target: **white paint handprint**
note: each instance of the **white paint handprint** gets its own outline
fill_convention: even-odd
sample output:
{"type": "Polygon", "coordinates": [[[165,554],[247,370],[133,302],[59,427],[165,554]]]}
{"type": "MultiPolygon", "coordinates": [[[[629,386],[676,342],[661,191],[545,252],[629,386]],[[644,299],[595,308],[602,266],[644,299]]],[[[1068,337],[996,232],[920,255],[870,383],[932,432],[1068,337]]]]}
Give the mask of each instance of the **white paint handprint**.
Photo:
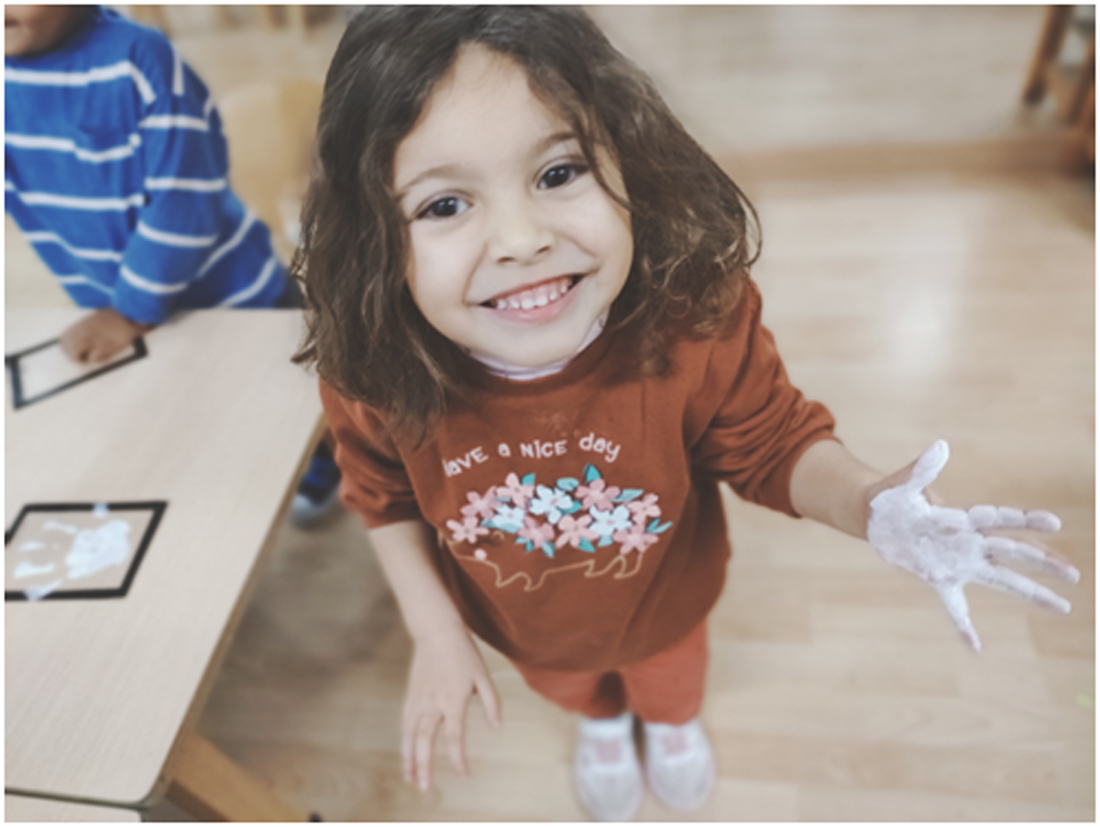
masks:
{"type": "Polygon", "coordinates": [[[997,588],[1062,613],[1070,611],[1070,603],[1055,593],[998,563],[1006,561],[1026,563],[1074,584],[1081,577],[1074,567],[1037,547],[1005,537],[985,534],[988,530],[1004,529],[1059,530],[1061,521],[1053,514],[1045,511],[1024,511],[980,504],[966,511],[931,504],[923,493],[944,468],[950,455],[947,443],[939,439],[915,462],[909,482],[882,491],[870,501],[871,514],[867,529],[868,539],[884,560],[919,576],[936,589],[965,641],[978,652],[982,646],[969,617],[969,610],[963,589],[970,582],[997,588]]]}
{"type": "Polygon", "coordinates": [[[130,545],[128,537],[130,530],[129,524],[122,520],[112,520],[94,529],[84,529],[76,536],[71,549],[65,560],[69,568],[68,575],[69,580],[88,577],[103,569],[124,563],[130,555],[130,545]]]}

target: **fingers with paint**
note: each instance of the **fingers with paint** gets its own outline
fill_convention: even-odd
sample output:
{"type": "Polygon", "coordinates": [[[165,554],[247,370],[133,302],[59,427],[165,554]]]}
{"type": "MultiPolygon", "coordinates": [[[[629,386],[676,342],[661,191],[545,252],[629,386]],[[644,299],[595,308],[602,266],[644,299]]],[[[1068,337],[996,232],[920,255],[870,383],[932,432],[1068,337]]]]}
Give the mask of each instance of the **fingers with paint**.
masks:
{"type": "Polygon", "coordinates": [[[1063,614],[1070,610],[1069,602],[1049,589],[1003,566],[1008,562],[1022,564],[1071,583],[1079,582],[1079,572],[1065,560],[1035,545],[987,532],[1010,529],[1052,532],[1060,530],[1060,520],[1048,511],[1028,511],[982,504],[966,511],[931,504],[924,492],[944,468],[950,455],[947,443],[939,439],[915,462],[909,481],[880,492],[871,501],[871,514],[867,529],[868,539],[883,559],[921,577],[936,590],[964,640],[977,652],[982,645],[971,621],[964,586],[975,583],[1003,591],[1063,614]]]}

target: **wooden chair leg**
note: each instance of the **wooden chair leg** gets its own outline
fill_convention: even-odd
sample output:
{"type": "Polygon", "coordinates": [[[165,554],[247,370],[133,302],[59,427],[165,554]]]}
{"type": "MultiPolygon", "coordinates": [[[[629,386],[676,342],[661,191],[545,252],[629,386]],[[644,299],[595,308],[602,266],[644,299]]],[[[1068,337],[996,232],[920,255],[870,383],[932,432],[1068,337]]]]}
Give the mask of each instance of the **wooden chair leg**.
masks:
{"type": "Polygon", "coordinates": [[[276,30],[279,26],[277,13],[274,6],[270,5],[258,5],[254,7],[259,13],[262,27],[268,30],[276,30]]]}
{"type": "Polygon", "coordinates": [[[1046,91],[1047,69],[1059,52],[1073,12],[1072,6],[1049,6],[1034,56],[1028,74],[1023,93],[1024,101],[1032,104],[1041,101],[1046,91]]]}
{"type": "Polygon", "coordinates": [[[1065,156],[1065,165],[1068,171],[1074,174],[1078,174],[1086,170],[1090,165],[1095,166],[1095,86],[1090,86],[1086,91],[1084,101],[1076,123],[1068,141],[1065,156]]]}
{"type": "Polygon", "coordinates": [[[236,20],[233,11],[229,6],[219,5],[215,7],[217,15],[218,24],[221,29],[230,30],[236,25],[236,20]]]}
{"type": "Polygon", "coordinates": [[[1067,104],[1065,115],[1068,120],[1076,124],[1081,117],[1083,108],[1087,97],[1093,87],[1095,76],[1095,37],[1090,41],[1087,55],[1080,68],[1078,78],[1067,104]]]}
{"type": "Polygon", "coordinates": [[[171,36],[172,32],[163,5],[133,5],[128,8],[129,15],[135,22],[158,29],[167,36],[171,36]]]}
{"type": "Polygon", "coordinates": [[[306,33],[306,9],[304,5],[288,5],[284,7],[288,22],[288,27],[298,35],[302,35],[306,33]]]}
{"type": "Polygon", "coordinates": [[[279,800],[259,782],[198,733],[191,733],[179,747],[179,753],[173,766],[174,774],[166,797],[197,819],[208,821],[281,822],[309,820],[306,813],[279,800]]]}

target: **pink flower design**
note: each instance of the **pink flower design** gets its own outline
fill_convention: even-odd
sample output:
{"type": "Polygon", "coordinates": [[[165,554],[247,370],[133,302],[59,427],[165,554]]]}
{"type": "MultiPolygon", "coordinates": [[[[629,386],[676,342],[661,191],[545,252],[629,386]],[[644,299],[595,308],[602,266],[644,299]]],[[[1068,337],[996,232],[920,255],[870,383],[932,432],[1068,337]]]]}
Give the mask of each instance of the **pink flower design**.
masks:
{"type": "Polygon", "coordinates": [[[578,498],[583,498],[583,508],[588,509],[595,507],[601,510],[608,511],[612,509],[614,499],[622,492],[619,487],[607,487],[604,479],[600,478],[593,481],[587,485],[581,485],[577,487],[575,495],[578,498]]]}
{"type": "Polygon", "coordinates": [[[541,546],[545,543],[553,540],[555,532],[553,526],[548,523],[539,524],[531,517],[525,517],[525,526],[519,530],[518,535],[519,537],[532,543],[536,546],[541,546]]]}
{"type": "Polygon", "coordinates": [[[656,505],[658,499],[658,495],[650,493],[645,495],[643,499],[634,501],[627,504],[628,509],[632,512],[634,523],[640,526],[644,526],[648,517],[658,517],[662,514],[660,507],[656,505]]]}
{"type": "Polygon", "coordinates": [[[476,543],[479,536],[485,535],[489,534],[489,529],[478,525],[476,517],[466,516],[462,523],[452,520],[447,520],[447,526],[454,534],[454,541],[459,542],[466,541],[472,543],[476,543]]]}
{"type": "Polygon", "coordinates": [[[462,507],[461,512],[465,517],[479,517],[484,519],[488,519],[494,516],[496,505],[494,501],[494,496],[495,487],[491,487],[484,495],[480,495],[475,491],[469,491],[467,495],[468,504],[462,507]]]}
{"type": "Polygon", "coordinates": [[[525,508],[528,501],[534,493],[534,485],[522,485],[514,472],[508,474],[505,485],[496,487],[495,492],[496,497],[504,499],[511,499],[514,505],[520,508],[525,508]]]}
{"type": "Polygon", "coordinates": [[[620,554],[626,554],[635,549],[640,553],[644,552],[647,548],[659,539],[658,535],[645,532],[641,526],[635,524],[627,531],[616,532],[613,536],[613,540],[621,544],[620,554]]]}
{"type": "Polygon", "coordinates": [[[556,548],[563,548],[567,543],[578,549],[582,540],[594,541],[600,536],[594,531],[588,528],[592,521],[592,517],[587,514],[575,519],[570,514],[562,517],[557,526],[559,534],[555,542],[556,548]]]}

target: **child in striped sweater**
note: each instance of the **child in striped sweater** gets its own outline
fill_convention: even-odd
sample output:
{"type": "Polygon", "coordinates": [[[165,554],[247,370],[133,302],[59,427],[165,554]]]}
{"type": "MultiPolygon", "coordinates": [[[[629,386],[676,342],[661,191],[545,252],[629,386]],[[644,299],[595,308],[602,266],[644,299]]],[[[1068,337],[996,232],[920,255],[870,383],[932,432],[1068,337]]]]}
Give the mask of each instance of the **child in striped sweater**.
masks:
{"type": "MultiPolygon", "coordinates": [[[[77,305],[95,310],[63,332],[60,346],[69,357],[84,364],[106,361],[177,310],[218,307],[263,308],[300,306],[302,295],[273,250],[269,229],[236,197],[228,182],[228,154],[219,116],[207,88],[162,34],[131,22],[110,9],[96,6],[9,6],[5,10],[5,208],[77,305]]],[[[312,481],[294,509],[307,521],[316,509],[333,501],[339,475],[324,449],[307,475],[312,481]]]]}

